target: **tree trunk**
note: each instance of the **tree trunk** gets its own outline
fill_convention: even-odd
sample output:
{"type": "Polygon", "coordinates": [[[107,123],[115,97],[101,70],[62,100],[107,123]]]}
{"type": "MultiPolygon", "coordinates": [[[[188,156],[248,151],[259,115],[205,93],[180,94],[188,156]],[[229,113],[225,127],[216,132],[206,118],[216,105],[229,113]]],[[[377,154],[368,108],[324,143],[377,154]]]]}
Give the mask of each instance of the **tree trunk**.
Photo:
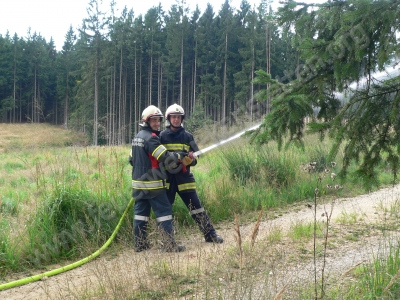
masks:
{"type": "Polygon", "coordinates": [[[183,104],[183,53],[184,47],[183,43],[184,39],[183,37],[183,33],[182,31],[181,44],[181,51],[180,68],[180,88],[179,105],[182,106],[183,104]]]}
{"type": "Polygon", "coordinates": [[[98,145],[98,60],[97,57],[95,63],[94,90],[94,112],[93,131],[93,145],[96,146],[98,145]]]}
{"type": "Polygon", "coordinates": [[[67,67],[66,82],[66,92],[65,97],[64,114],[64,126],[67,130],[68,126],[68,114],[69,96],[69,70],[67,67]]]}
{"type": "Polygon", "coordinates": [[[222,114],[221,119],[224,119],[226,116],[226,93],[227,75],[227,65],[228,47],[228,33],[225,33],[225,46],[224,65],[223,86],[222,105],[222,114]]]}
{"type": "MultiPolygon", "coordinates": [[[[266,70],[267,74],[270,74],[271,70],[270,62],[271,62],[270,48],[271,46],[270,39],[271,39],[268,20],[267,19],[266,26],[266,70]]],[[[269,113],[270,111],[270,96],[267,97],[266,109],[265,113],[269,113]]],[[[269,87],[269,84],[267,84],[267,91],[269,87]]]]}
{"type": "Polygon", "coordinates": [[[122,82],[123,70],[122,72],[123,66],[123,53],[122,48],[121,46],[120,55],[120,61],[119,88],[119,92],[118,111],[118,141],[118,145],[122,144],[123,137],[122,126],[122,120],[123,116],[122,109],[122,82]]]}

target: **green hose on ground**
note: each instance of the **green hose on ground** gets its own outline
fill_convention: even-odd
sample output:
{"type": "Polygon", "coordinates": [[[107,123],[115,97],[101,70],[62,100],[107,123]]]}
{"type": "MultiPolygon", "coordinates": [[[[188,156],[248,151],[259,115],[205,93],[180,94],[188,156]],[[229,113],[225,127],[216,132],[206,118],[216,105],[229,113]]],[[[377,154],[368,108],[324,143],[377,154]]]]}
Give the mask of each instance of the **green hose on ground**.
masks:
{"type": "Polygon", "coordinates": [[[95,252],[85,258],[73,263],[63,267],[56,269],[40,274],[14,281],[4,284],[0,285],[0,291],[11,288],[23,285],[32,282],[37,281],[45,277],[49,277],[55,275],[71,270],[84,264],[92,260],[98,256],[108,247],[115,237],[126,215],[132,206],[134,202],[134,198],[132,198],[128,204],[122,216],[113,233],[102,247],[95,252]]]}

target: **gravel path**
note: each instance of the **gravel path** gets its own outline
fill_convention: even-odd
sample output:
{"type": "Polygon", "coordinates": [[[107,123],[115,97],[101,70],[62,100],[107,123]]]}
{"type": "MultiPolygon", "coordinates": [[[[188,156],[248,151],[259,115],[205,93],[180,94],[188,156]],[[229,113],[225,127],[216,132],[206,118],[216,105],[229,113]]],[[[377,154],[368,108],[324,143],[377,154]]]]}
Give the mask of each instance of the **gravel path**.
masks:
{"type": "MultiPolygon", "coordinates": [[[[208,263],[229,256],[233,249],[237,248],[236,233],[232,224],[218,231],[225,239],[225,243],[220,245],[212,245],[203,242],[199,234],[193,235],[182,242],[187,246],[187,252],[176,254],[167,254],[154,249],[138,254],[127,248],[113,257],[102,255],[97,259],[78,268],[43,280],[0,292],[0,299],[16,300],[23,299],[80,299],[85,291],[102,290],[112,290],[114,285],[125,283],[135,285],[144,283],[155,262],[163,261],[182,269],[191,264],[200,265],[205,269],[208,263]]],[[[267,216],[267,220],[260,223],[256,244],[261,245],[266,244],[270,235],[278,230],[286,233],[296,224],[313,222],[315,210],[317,220],[324,223],[327,214],[331,214],[331,224],[339,231],[345,227],[336,224],[338,219],[354,216],[359,217],[358,228],[368,227],[367,225],[385,222],[386,217],[383,208],[391,208],[400,198],[400,185],[385,189],[352,198],[337,199],[332,203],[309,208],[305,205],[295,207],[277,217],[267,216]]],[[[227,278],[226,274],[219,279],[221,283],[218,292],[225,299],[267,299],[285,289],[285,299],[295,298],[296,289],[307,281],[314,281],[314,261],[311,255],[296,259],[292,257],[296,252],[287,242],[276,245],[272,248],[261,250],[262,255],[269,256],[264,261],[262,272],[254,272],[254,276],[259,279],[257,287],[240,285],[243,290],[239,290],[237,280],[227,278]],[[266,283],[265,271],[269,275],[266,283]]],[[[339,285],[349,270],[362,263],[370,262],[372,257],[386,253],[388,242],[398,240],[397,232],[392,230],[390,240],[375,231],[370,230],[363,234],[356,242],[342,240],[340,244],[327,252],[324,273],[325,279],[336,278],[339,285]]],[[[254,229],[254,223],[239,226],[241,235],[247,242],[254,229]]],[[[209,295],[197,295],[189,294],[188,299],[206,299],[209,295]]],[[[323,260],[320,256],[316,265],[320,277],[323,260]]],[[[84,299],[105,299],[90,296],[84,299]]],[[[184,295],[176,298],[185,299],[184,295]]]]}

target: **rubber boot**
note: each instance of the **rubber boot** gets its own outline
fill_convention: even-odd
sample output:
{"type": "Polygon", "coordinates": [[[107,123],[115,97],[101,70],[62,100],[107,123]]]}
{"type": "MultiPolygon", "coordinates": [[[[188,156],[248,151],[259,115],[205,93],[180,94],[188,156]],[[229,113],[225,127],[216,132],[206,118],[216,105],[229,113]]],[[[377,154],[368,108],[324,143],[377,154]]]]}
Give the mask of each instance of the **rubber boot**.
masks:
{"type": "Polygon", "coordinates": [[[224,242],[223,238],[220,236],[215,232],[210,234],[209,234],[205,236],[205,241],[211,243],[215,243],[219,244],[224,242]]]}
{"type": "Polygon", "coordinates": [[[205,211],[197,214],[193,214],[192,217],[194,219],[198,226],[200,230],[203,234],[206,242],[215,243],[223,243],[223,238],[217,234],[206,212],[205,211]]]}
{"type": "Polygon", "coordinates": [[[141,252],[143,251],[151,248],[151,246],[148,240],[147,239],[147,235],[146,231],[147,227],[147,222],[141,221],[137,221],[139,222],[134,222],[134,248],[135,252],[141,252]]]}
{"type": "Polygon", "coordinates": [[[178,245],[175,240],[172,233],[169,233],[164,230],[161,230],[162,240],[162,250],[166,252],[182,252],[186,250],[185,246],[183,245],[178,245]]]}
{"type": "Polygon", "coordinates": [[[151,248],[151,246],[148,240],[144,239],[145,240],[141,239],[135,238],[134,247],[135,252],[141,252],[147,250],[151,248]]]}

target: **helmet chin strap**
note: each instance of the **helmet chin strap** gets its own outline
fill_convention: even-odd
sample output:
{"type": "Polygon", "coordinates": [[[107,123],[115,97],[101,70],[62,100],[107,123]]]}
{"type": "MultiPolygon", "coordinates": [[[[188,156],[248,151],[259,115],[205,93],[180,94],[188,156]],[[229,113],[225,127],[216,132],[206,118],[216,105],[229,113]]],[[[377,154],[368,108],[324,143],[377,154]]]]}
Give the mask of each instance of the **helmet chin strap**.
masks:
{"type": "Polygon", "coordinates": [[[172,127],[177,129],[181,127],[181,124],[177,127],[173,125],[172,124],[170,121],[170,126],[172,126],[172,127]]]}

